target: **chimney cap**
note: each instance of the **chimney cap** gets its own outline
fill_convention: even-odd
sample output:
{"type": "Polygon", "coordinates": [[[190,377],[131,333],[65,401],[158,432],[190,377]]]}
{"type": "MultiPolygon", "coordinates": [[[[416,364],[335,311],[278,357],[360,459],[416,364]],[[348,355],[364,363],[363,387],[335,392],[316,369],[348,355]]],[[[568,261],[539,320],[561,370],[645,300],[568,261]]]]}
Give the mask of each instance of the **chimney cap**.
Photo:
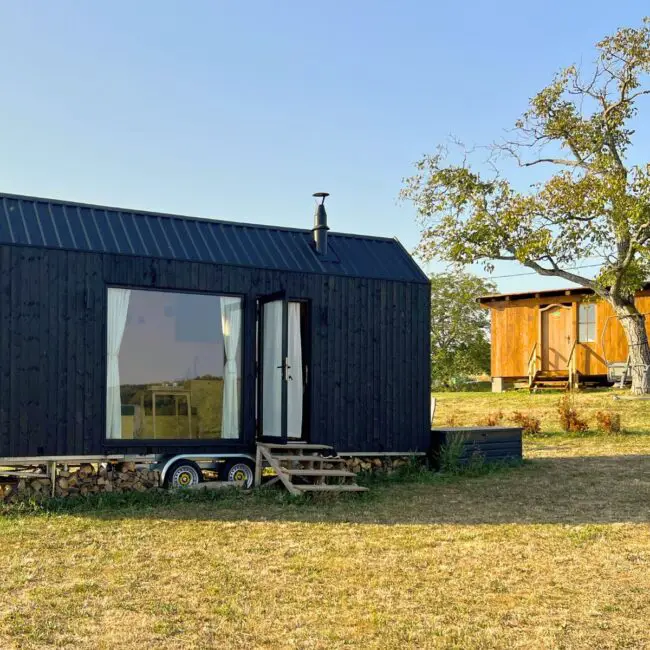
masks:
{"type": "Polygon", "coordinates": [[[322,198],[321,205],[324,205],[325,199],[327,197],[330,195],[328,192],[317,192],[312,195],[312,196],[316,198],[322,198]]]}

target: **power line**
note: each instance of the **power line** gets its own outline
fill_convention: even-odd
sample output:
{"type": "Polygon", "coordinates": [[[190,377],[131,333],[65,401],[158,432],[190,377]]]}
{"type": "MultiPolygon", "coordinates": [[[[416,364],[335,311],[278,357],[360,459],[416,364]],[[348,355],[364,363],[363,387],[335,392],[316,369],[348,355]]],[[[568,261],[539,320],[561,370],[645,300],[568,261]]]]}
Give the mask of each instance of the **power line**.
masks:
{"type": "MultiPolygon", "coordinates": [[[[527,276],[542,275],[534,271],[530,272],[511,274],[497,276],[489,275],[484,277],[484,279],[499,279],[519,277],[527,276]]],[[[567,267],[567,270],[576,270],[589,268],[600,267],[602,264],[591,264],[593,265],[588,265],[571,267],[567,267]]]]}

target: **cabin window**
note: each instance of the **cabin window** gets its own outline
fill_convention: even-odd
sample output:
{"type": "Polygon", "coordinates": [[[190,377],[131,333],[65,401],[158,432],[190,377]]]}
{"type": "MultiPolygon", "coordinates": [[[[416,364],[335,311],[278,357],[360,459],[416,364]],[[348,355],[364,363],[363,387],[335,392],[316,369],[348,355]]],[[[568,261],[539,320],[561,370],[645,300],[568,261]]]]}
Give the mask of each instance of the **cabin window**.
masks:
{"type": "Polygon", "coordinates": [[[579,342],[594,342],[596,338],[596,308],[595,304],[581,304],[579,307],[579,342]]]}
{"type": "Polygon", "coordinates": [[[108,439],[165,440],[236,439],[240,437],[241,399],[242,299],[238,297],[116,288],[108,288],[107,335],[107,375],[106,434],[108,439]]]}

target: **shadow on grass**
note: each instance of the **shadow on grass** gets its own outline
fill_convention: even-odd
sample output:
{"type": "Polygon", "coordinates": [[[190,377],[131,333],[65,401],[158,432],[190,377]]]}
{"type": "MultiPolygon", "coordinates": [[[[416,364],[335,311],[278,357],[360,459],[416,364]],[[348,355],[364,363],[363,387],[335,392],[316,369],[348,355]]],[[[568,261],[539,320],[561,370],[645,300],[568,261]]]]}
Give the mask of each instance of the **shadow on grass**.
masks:
{"type": "Polygon", "coordinates": [[[650,523],[650,456],[630,456],[547,458],[531,460],[518,467],[481,470],[472,474],[444,475],[428,472],[417,472],[370,482],[370,492],[359,495],[292,497],[280,489],[262,489],[246,493],[235,489],[215,492],[169,492],[97,495],[73,500],[54,500],[41,504],[14,505],[4,511],[9,516],[70,515],[109,520],[137,519],[142,520],[248,521],[321,522],[356,524],[452,524],[465,525],[488,524],[589,524],[625,522],[650,523]]]}

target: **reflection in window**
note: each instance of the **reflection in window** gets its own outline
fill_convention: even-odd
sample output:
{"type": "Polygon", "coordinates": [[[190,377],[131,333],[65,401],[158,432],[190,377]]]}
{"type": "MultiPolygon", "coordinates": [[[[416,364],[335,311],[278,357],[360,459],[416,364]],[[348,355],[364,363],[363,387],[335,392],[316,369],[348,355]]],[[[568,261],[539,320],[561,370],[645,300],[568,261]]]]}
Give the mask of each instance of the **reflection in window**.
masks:
{"type": "Polygon", "coordinates": [[[579,307],[579,342],[594,342],[596,338],[596,308],[595,304],[581,304],[579,307]]]}
{"type": "Polygon", "coordinates": [[[234,439],[240,436],[240,418],[242,299],[235,297],[110,288],[108,292],[107,355],[107,437],[114,439],[234,439]]]}

